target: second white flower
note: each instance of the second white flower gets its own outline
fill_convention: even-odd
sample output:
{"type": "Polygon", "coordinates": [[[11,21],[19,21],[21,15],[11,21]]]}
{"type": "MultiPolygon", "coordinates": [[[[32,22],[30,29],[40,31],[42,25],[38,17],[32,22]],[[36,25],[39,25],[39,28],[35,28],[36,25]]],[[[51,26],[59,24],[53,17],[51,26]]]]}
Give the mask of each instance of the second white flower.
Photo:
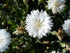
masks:
{"type": "Polygon", "coordinates": [[[51,9],[54,15],[55,14],[60,13],[64,10],[65,4],[64,5],[65,1],[66,0],[48,0],[48,9],[51,9]]]}

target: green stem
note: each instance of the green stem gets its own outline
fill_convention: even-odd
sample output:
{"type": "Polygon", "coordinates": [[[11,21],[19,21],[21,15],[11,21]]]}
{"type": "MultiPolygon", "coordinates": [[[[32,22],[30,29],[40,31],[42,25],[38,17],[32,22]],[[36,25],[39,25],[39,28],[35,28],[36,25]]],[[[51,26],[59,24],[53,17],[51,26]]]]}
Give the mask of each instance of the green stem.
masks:
{"type": "Polygon", "coordinates": [[[62,20],[58,18],[58,19],[61,23],[62,24],[63,24],[62,20]]]}

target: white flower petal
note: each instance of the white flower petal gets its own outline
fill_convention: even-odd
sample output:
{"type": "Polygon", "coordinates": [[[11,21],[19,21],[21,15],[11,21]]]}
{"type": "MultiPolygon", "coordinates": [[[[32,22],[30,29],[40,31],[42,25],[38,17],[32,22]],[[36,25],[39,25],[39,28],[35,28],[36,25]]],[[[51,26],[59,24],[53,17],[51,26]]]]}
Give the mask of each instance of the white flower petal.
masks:
{"type": "Polygon", "coordinates": [[[68,20],[65,20],[63,25],[62,26],[66,33],[70,36],[70,19],[66,19],[68,20]]]}

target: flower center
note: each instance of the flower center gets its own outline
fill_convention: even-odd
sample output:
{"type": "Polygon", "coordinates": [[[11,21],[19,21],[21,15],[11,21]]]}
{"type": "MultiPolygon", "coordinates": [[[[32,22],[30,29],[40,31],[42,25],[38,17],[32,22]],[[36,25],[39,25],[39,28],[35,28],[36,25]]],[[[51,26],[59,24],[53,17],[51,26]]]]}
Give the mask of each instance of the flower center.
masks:
{"type": "Polygon", "coordinates": [[[58,6],[56,7],[60,6],[59,2],[57,1],[55,1],[55,6],[58,6]]]}
{"type": "Polygon", "coordinates": [[[35,27],[39,28],[40,26],[41,28],[41,24],[38,20],[35,24],[35,27]]]}
{"type": "Polygon", "coordinates": [[[42,25],[42,21],[41,23],[40,19],[36,19],[33,24],[34,24],[34,28],[38,31],[41,27],[42,25]]]}
{"type": "Polygon", "coordinates": [[[3,40],[4,39],[0,39],[0,44],[3,40]]]}

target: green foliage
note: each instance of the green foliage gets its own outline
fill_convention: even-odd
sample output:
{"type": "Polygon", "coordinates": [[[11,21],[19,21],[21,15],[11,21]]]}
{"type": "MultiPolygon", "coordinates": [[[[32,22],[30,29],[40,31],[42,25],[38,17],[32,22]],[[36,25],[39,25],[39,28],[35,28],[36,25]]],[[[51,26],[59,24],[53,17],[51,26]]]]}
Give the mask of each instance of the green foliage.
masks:
{"type": "MultiPolygon", "coordinates": [[[[67,0],[65,4],[66,5],[64,11],[60,14],[53,14],[51,10],[47,10],[46,6],[47,6],[46,0],[45,0],[42,2],[41,2],[37,0],[2,0],[1,4],[3,5],[0,5],[0,17],[1,15],[0,22],[1,20],[0,25],[1,27],[0,28],[4,28],[8,27],[9,29],[8,30],[11,34],[12,39],[12,43],[10,44],[9,49],[5,52],[3,53],[46,53],[45,50],[47,50],[48,53],[52,51],[53,50],[59,51],[57,50],[62,51],[64,49],[61,45],[60,43],[65,43],[63,42],[69,41],[69,39],[70,37],[66,37],[62,42],[58,40],[58,39],[54,34],[54,36],[51,34],[46,37],[44,37],[41,39],[33,38],[27,35],[29,34],[26,32],[22,34],[18,35],[14,35],[13,33],[16,29],[17,27],[21,25],[21,21],[22,19],[24,23],[27,15],[28,13],[29,15],[31,11],[35,9],[44,10],[46,10],[49,15],[51,16],[54,21],[53,20],[54,26],[52,30],[53,31],[57,31],[61,26],[64,22],[64,20],[68,19],[69,18],[69,14],[68,14],[70,7],[70,0],[67,0]],[[38,42],[43,42],[44,41],[50,41],[50,43],[49,44],[45,44],[45,45],[38,42]],[[51,48],[50,49],[46,49],[46,46],[47,47],[51,48]],[[4,25],[2,25],[2,22],[4,22],[4,25]],[[17,40],[15,40],[16,37],[17,40]],[[18,48],[15,47],[18,46],[18,48]]],[[[24,24],[23,28],[25,26],[24,24]]]]}

